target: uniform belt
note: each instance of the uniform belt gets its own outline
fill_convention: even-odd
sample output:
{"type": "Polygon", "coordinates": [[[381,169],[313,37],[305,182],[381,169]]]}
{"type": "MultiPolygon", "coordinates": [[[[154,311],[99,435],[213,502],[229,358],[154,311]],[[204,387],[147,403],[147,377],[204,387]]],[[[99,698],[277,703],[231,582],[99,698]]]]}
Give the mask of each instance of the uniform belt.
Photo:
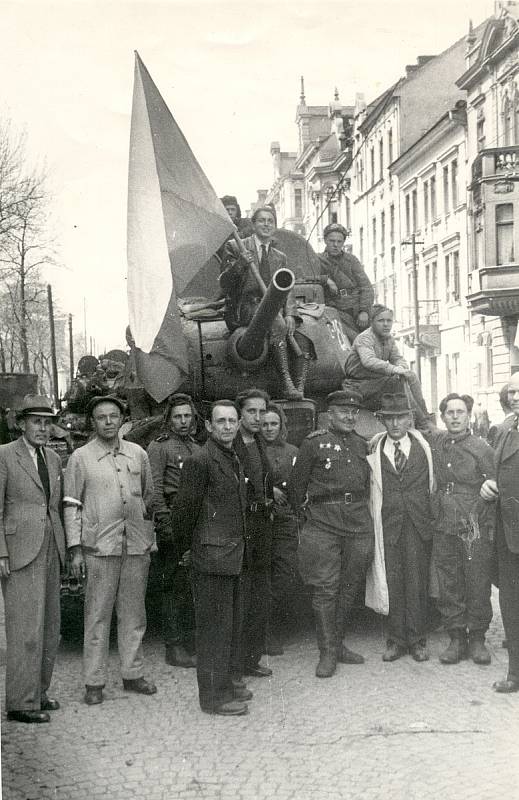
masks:
{"type": "Polygon", "coordinates": [[[449,495],[455,494],[460,495],[468,495],[472,496],[479,492],[479,487],[476,485],[471,486],[466,484],[462,484],[454,482],[448,482],[438,487],[438,490],[443,493],[449,495]]]}
{"type": "Polygon", "coordinates": [[[314,505],[321,504],[343,504],[348,505],[355,502],[359,502],[367,499],[369,495],[365,492],[345,492],[341,494],[313,497],[309,499],[310,504],[314,505]]]}

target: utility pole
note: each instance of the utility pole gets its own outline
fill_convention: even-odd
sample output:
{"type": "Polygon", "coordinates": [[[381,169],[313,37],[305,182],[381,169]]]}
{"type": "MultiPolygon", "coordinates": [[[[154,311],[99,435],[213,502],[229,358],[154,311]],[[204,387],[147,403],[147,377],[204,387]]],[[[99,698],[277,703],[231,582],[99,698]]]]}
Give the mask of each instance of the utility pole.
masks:
{"type": "Polygon", "coordinates": [[[69,342],[69,365],[70,383],[71,387],[75,376],[74,363],[74,354],[73,335],[73,331],[72,314],[69,313],[68,318],[69,342]]]}
{"type": "Polygon", "coordinates": [[[49,283],[47,287],[49,320],[50,330],[51,361],[52,369],[52,376],[54,400],[57,407],[60,407],[60,403],[58,383],[58,376],[56,350],[55,332],[53,306],[52,291],[51,285],[49,283]]]}
{"type": "Polygon", "coordinates": [[[419,381],[421,382],[421,361],[420,338],[420,321],[419,310],[418,287],[418,268],[416,248],[417,244],[423,245],[425,242],[416,240],[416,234],[413,232],[410,239],[402,242],[403,245],[411,245],[412,249],[413,285],[414,328],[415,350],[415,359],[416,373],[419,381]]]}

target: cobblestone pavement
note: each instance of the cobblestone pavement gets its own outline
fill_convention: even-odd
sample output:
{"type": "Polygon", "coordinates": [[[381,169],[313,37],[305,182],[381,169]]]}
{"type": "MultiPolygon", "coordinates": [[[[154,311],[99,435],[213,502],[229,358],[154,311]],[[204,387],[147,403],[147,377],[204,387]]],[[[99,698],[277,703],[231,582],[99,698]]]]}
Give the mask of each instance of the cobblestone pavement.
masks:
{"type": "Polygon", "coordinates": [[[447,638],[438,632],[430,637],[431,661],[418,665],[408,656],[390,665],[381,661],[385,640],[377,620],[359,622],[352,631],[348,643],[367,657],[365,666],[340,665],[334,678],[322,681],[314,677],[317,650],[311,631],[296,634],[291,640],[284,656],[268,659],[274,671],[272,679],[249,679],[254,695],[247,717],[225,718],[203,715],[197,704],[195,672],[166,666],[159,638],[152,634],[147,638],[148,676],[157,681],[158,694],[150,698],[125,693],[119,677],[116,651],[111,651],[111,671],[104,705],[88,708],[82,703],[81,652],[79,644],[62,644],[51,695],[59,698],[63,709],[53,713],[51,725],[35,726],[2,721],[3,797],[7,800],[88,800],[94,798],[129,799],[195,800],[329,800],[430,800],[498,800],[519,798],[519,695],[496,695],[491,688],[492,681],[505,676],[507,657],[501,646],[502,630],[497,612],[489,637],[493,653],[493,665],[481,668],[468,661],[452,667],[439,665],[437,657],[447,638]]]}

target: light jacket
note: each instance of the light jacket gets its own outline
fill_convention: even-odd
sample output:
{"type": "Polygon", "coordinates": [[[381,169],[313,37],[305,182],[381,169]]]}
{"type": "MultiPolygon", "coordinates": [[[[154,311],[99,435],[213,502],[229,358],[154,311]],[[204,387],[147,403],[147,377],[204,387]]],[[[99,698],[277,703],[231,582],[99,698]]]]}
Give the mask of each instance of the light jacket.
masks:
{"type": "MultiPolygon", "coordinates": [[[[371,453],[366,457],[371,470],[370,509],[373,521],[375,534],[375,541],[374,558],[366,577],[366,583],[365,604],[378,613],[388,615],[389,611],[389,598],[385,566],[384,543],[382,516],[383,494],[381,456],[383,444],[387,434],[381,433],[374,436],[370,443],[371,453]]],[[[434,482],[433,463],[431,449],[425,439],[418,431],[412,429],[407,432],[420,444],[424,451],[427,459],[429,471],[429,490],[432,495],[434,489],[434,482]]]]}

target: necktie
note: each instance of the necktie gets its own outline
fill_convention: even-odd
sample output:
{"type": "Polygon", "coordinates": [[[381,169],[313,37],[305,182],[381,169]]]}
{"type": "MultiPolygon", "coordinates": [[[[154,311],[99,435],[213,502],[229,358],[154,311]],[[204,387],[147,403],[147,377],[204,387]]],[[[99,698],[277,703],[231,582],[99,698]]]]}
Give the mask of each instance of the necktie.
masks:
{"type": "Polygon", "coordinates": [[[41,447],[36,448],[37,460],[37,465],[38,471],[44,490],[46,498],[47,504],[49,503],[50,495],[50,483],[48,470],[43,453],[41,447]]]}
{"type": "Polygon", "coordinates": [[[395,468],[398,473],[401,474],[407,462],[407,459],[404,453],[402,452],[400,442],[395,440],[394,445],[394,454],[395,468]]]}
{"type": "Polygon", "coordinates": [[[270,267],[268,255],[267,246],[263,244],[261,246],[260,275],[266,287],[268,287],[271,278],[270,273],[270,267]]]}

